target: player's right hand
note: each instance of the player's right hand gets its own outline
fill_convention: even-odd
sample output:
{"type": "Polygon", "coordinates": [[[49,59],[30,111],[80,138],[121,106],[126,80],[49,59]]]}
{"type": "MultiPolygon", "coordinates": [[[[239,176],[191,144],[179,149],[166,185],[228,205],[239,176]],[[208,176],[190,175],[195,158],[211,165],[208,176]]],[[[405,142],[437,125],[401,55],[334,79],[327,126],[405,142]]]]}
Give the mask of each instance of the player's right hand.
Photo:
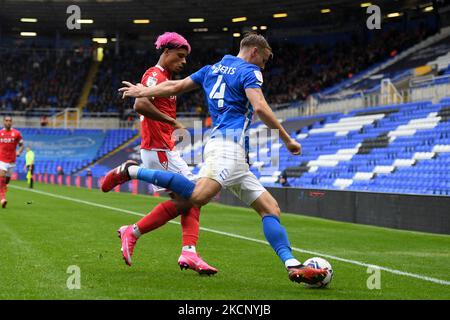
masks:
{"type": "Polygon", "coordinates": [[[186,127],[180,122],[176,120],[175,119],[173,124],[174,125],[172,125],[175,130],[178,129],[186,129],[186,127]]]}
{"type": "Polygon", "coordinates": [[[301,146],[302,145],[293,139],[291,139],[286,145],[287,149],[294,155],[300,155],[302,150],[301,146]]]}
{"type": "Polygon", "coordinates": [[[186,127],[180,122],[174,119],[172,125],[174,129],[172,140],[177,144],[183,141],[184,140],[184,136],[186,133],[186,127]],[[182,131],[177,131],[177,130],[181,130],[182,131]]]}

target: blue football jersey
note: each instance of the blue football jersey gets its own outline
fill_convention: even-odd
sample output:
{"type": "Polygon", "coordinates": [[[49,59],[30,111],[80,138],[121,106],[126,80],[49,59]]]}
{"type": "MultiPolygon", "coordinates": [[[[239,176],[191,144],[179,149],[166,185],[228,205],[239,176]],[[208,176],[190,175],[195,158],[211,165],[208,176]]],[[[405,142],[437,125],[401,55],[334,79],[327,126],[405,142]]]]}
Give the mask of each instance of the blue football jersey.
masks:
{"type": "Polygon", "coordinates": [[[259,67],[235,56],[229,55],[225,55],[220,62],[213,65],[208,65],[202,68],[190,76],[192,80],[203,88],[210,115],[212,119],[213,128],[211,134],[211,138],[220,135],[229,139],[232,135],[235,141],[248,148],[248,141],[245,137],[253,115],[253,109],[248,100],[245,93],[245,89],[250,88],[261,88],[263,81],[262,73],[259,67]]]}

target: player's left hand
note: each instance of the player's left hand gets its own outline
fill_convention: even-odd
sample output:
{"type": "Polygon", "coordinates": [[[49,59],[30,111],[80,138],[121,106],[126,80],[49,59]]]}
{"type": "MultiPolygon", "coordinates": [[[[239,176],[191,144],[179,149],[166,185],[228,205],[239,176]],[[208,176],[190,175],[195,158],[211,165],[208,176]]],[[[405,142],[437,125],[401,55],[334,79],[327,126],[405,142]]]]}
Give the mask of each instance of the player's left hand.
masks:
{"type": "Polygon", "coordinates": [[[294,155],[300,155],[301,153],[301,148],[302,150],[300,143],[299,143],[293,139],[291,139],[286,145],[287,149],[294,155]]]}
{"type": "Polygon", "coordinates": [[[125,86],[118,89],[118,91],[123,93],[123,94],[122,98],[125,99],[126,97],[130,97],[139,98],[144,97],[143,90],[145,87],[143,86],[135,85],[127,81],[122,81],[122,82],[125,86]]]}

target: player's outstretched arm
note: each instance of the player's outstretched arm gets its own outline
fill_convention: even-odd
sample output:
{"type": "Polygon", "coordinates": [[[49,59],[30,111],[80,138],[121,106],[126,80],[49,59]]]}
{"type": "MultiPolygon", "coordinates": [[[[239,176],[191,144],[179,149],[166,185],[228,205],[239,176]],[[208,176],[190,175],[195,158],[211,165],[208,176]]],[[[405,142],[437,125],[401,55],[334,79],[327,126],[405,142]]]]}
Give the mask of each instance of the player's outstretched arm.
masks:
{"type": "Polygon", "coordinates": [[[125,86],[117,90],[123,93],[123,98],[130,97],[138,98],[145,97],[165,97],[174,96],[199,88],[199,87],[189,76],[181,80],[171,80],[165,81],[155,86],[149,87],[144,87],[133,84],[127,81],[121,81],[125,86]]]}
{"type": "Polygon", "coordinates": [[[301,145],[289,136],[287,132],[278,120],[270,107],[266,101],[261,89],[257,88],[245,88],[246,95],[250,103],[253,107],[255,112],[259,117],[265,125],[271,129],[278,129],[279,131],[280,137],[283,141],[288,149],[291,153],[297,155],[301,154],[301,145]]]}
{"type": "Polygon", "coordinates": [[[181,129],[185,127],[178,121],[167,115],[163,113],[151,103],[148,98],[144,98],[136,98],[133,108],[137,113],[153,120],[162,122],[167,123],[171,125],[176,129],[181,129]]]}

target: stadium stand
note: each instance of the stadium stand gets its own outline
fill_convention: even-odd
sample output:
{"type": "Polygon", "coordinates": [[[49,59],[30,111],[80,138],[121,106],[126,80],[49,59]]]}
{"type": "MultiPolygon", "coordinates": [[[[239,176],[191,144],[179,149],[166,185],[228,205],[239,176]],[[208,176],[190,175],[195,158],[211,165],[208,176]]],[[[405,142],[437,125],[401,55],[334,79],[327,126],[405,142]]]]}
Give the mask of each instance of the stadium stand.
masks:
{"type": "MultiPolygon", "coordinates": [[[[119,150],[108,156],[101,159],[91,166],[89,168],[91,171],[93,177],[100,177],[104,176],[107,172],[116,166],[120,163],[128,159],[132,159],[140,162],[140,148],[141,138],[136,139],[132,139],[128,142],[119,150]]],[[[84,170],[80,172],[77,175],[84,176],[88,173],[84,170]]]]}
{"type": "MultiPolygon", "coordinates": [[[[305,45],[292,42],[281,42],[273,44],[274,59],[267,67],[265,74],[264,91],[270,104],[280,104],[287,103],[297,100],[305,100],[310,94],[318,92],[334,85],[366,69],[372,65],[388,59],[416,43],[420,42],[432,33],[431,29],[423,27],[418,28],[404,32],[394,29],[381,33],[369,40],[356,36],[350,39],[333,44],[318,44],[305,45]]],[[[156,63],[158,58],[154,50],[138,50],[131,48],[124,48],[117,57],[111,49],[106,53],[106,57],[103,61],[87,107],[88,111],[125,111],[116,109],[124,104],[115,91],[110,89],[120,87],[120,81],[125,78],[136,82],[140,81],[140,75],[150,66],[156,63]],[[131,60],[135,63],[131,67],[127,62],[131,60]]],[[[218,60],[226,49],[220,50],[205,50],[204,48],[194,47],[185,70],[177,78],[187,76],[202,66],[218,60]]],[[[205,108],[200,91],[180,96],[177,107],[180,112],[204,113],[205,108]]]]}
{"type": "MultiPolygon", "coordinates": [[[[437,194],[448,194],[450,187],[445,183],[416,186],[391,182],[403,177],[398,173],[444,175],[438,168],[446,163],[448,126],[448,98],[438,102],[419,102],[353,111],[347,114],[331,109],[318,117],[303,117],[299,120],[290,119],[289,131],[303,144],[303,154],[300,158],[289,155],[284,146],[277,141],[268,139],[266,148],[252,149],[249,155],[252,171],[267,186],[279,186],[279,175],[286,176],[289,185],[296,187],[348,190],[365,190],[406,193],[437,194]],[[272,151],[279,153],[281,159],[275,164],[271,162],[272,151]]],[[[361,81],[353,81],[387,61],[394,60],[402,52],[429,39],[437,30],[433,27],[419,23],[407,29],[388,27],[377,33],[365,34],[353,34],[333,43],[310,42],[306,44],[291,39],[272,42],[274,58],[265,71],[264,91],[271,106],[289,104],[292,109],[299,108],[298,104],[317,93],[322,97],[350,89],[352,98],[364,93],[376,93],[380,88],[380,79],[389,78],[393,83],[413,77],[418,64],[437,65],[436,71],[431,77],[412,84],[415,88],[430,88],[450,82],[450,59],[448,55],[448,37],[439,40],[379,72],[379,74],[361,81]]],[[[42,49],[34,47],[18,47],[14,49],[0,49],[1,68],[0,75],[4,80],[0,85],[0,106],[3,113],[14,111],[34,112],[42,108],[50,111],[50,115],[62,109],[77,106],[92,60],[93,47],[86,49],[42,49]]],[[[119,160],[108,154],[128,142],[127,150],[135,148],[140,141],[132,139],[138,131],[130,129],[46,129],[22,128],[25,139],[38,147],[36,173],[55,173],[60,165],[65,173],[83,175],[88,165],[94,177],[101,176],[119,160]],[[60,144],[67,140],[65,151],[59,153],[43,145],[60,144]],[[90,152],[84,153],[78,150],[89,144],[90,152]]],[[[153,48],[133,46],[125,41],[119,46],[104,47],[104,56],[94,77],[83,111],[83,117],[111,113],[125,119],[131,115],[133,123],[135,118],[131,100],[123,100],[116,92],[123,79],[139,82],[142,74],[150,66],[156,64],[158,56],[153,48]]],[[[232,47],[212,49],[197,43],[183,73],[174,77],[179,79],[231,51],[232,47]]],[[[206,117],[202,93],[199,91],[179,97],[177,105],[178,116],[186,113],[206,117]]],[[[189,155],[193,159],[201,159],[202,141],[198,141],[182,150],[184,155],[189,155]]],[[[23,159],[18,159],[18,173],[24,173],[23,159]]],[[[311,112],[318,114],[327,109],[322,107],[311,112]]],[[[195,161],[194,174],[202,165],[195,161]]],[[[264,129],[258,124],[254,124],[253,130],[264,129]]],[[[120,152],[117,158],[128,157],[120,152]]]]}
{"type": "Polygon", "coordinates": [[[0,77],[5,80],[0,82],[0,110],[9,112],[14,111],[27,111],[30,115],[40,109],[46,109],[50,111],[50,115],[58,110],[75,106],[89,66],[90,59],[90,51],[61,50],[29,47],[25,48],[0,48],[0,58],[1,64],[0,77]]]}
{"type": "Polygon", "coordinates": [[[270,103],[281,103],[299,99],[304,100],[310,95],[316,93],[330,94],[339,91],[346,81],[360,74],[364,74],[368,69],[394,57],[403,51],[433,34],[433,30],[418,26],[417,28],[403,32],[394,29],[386,31],[368,40],[363,38],[355,37],[348,41],[340,42],[334,45],[316,45],[309,47],[292,45],[274,46],[274,61],[268,66],[268,70],[264,73],[266,80],[266,93],[270,103]],[[300,63],[291,63],[296,61],[300,63]]]}
{"type": "MultiPolygon", "coordinates": [[[[284,42],[274,43],[274,61],[269,64],[265,74],[265,92],[269,102],[275,105],[305,99],[311,94],[325,90],[365,70],[372,65],[388,59],[430,35],[432,31],[423,27],[419,27],[412,31],[404,32],[393,29],[383,32],[369,40],[357,36],[334,44],[315,44],[305,45],[292,42],[284,42]]],[[[28,48],[0,49],[0,59],[4,67],[0,70],[0,76],[5,80],[0,87],[0,111],[22,111],[35,112],[39,109],[47,109],[51,111],[49,115],[64,108],[71,108],[76,106],[89,69],[93,48],[83,49],[51,49],[26,47],[28,48]]],[[[129,115],[132,106],[131,102],[122,100],[116,92],[123,78],[138,82],[145,69],[157,62],[157,53],[152,49],[139,49],[132,46],[123,45],[117,55],[113,48],[106,49],[83,111],[91,113],[107,112],[119,114],[122,119],[129,115]]],[[[224,48],[213,50],[201,47],[194,48],[195,55],[190,56],[185,70],[177,78],[189,75],[203,65],[219,59],[224,52],[231,52],[232,48],[224,48]]],[[[180,113],[186,112],[205,116],[205,109],[201,91],[181,96],[177,105],[180,113]]]]}
{"type": "MultiPolygon", "coordinates": [[[[299,133],[293,132],[303,147],[303,155],[295,160],[282,145],[280,149],[280,169],[286,169],[290,186],[324,189],[338,189],[400,193],[450,195],[450,174],[447,169],[450,164],[450,99],[446,98],[434,105],[429,101],[379,107],[368,110],[357,110],[347,114],[329,116],[321,123],[314,124],[311,129],[306,127],[301,129],[299,133]]],[[[257,169],[261,181],[267,186],[275,186],[280,172],[277,168],[267,167],[267,162],[254,161],[252,165],[253,169],[257,169]]]]}
{"type": "MultiPolygon", "coordinates": [[[[30,146],[36,152],[36,165],[35,174],[41,174],[46,173],[53,174],[57,173],[58,166],[61,166],[64,174],[73,174],[100,159],[130,139],[137,134],[137,130],[127,129],[113,129],[105,131],[97,129],[76,129],[72,130],[68,129],[46,128],[41,129],[35,128],[18,128],[23,135],[25,144],[30,146]]],[[[17,158],[17,170],[18,174],[26,172],[24,166],[26,160],[22,157],[17,158]]]]}

